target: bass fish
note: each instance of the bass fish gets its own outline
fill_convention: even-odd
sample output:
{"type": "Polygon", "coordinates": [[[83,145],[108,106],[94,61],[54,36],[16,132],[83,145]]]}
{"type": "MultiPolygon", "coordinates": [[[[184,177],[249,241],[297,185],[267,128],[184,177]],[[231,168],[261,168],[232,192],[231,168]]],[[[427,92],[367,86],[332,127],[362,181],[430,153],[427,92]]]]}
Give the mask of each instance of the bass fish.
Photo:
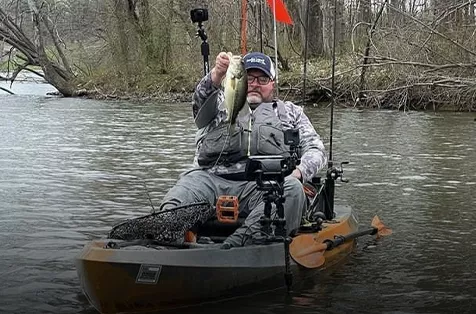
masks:
{"type": "Polygon", "coordinates": [[[224,104],[227,111],[227,120],[230,124],[230,126],[235,123],[238,114],[245,104],[247,96],[247,76],[242,57],[238,55],[232,55],[232,53],[227,53],[230,61],[223,83],[224,89],[224,104]]]}

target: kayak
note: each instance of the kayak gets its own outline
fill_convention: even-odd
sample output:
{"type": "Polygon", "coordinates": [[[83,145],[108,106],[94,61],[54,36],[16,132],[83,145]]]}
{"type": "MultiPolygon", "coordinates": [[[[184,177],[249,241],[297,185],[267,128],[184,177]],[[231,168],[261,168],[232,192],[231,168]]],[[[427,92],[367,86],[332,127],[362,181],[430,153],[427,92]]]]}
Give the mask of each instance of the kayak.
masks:
{"type": "MultiPolygon", "coordinates": [[[[274,289],[291,285],[284,276],[292,274],[293,283],[312,277],[344,260],[354,248],[355,238],[349,237],[331,249],[322,250],[321,254],[322,262],[313,267],[305,266],[299,263],[299,258],[285,258],[290,255],[283,242],[277,242],[254,244],[228,249],[222,249],[219,243],[204,244],[188,242],[178,247],[167,247],[153,241],[130,241],[106,239],[95,240],[87,243],[76,259],[76,266],[82,290],[92,305],[101,313],[143,313],[202,303],[207,300],[218,300],[249,295],[263,290],[274,289]]],[[[335,218],[321,221],[319,230],[310,231],[294,234],[292,240],[305,237],[316,243],[330,243],[334,239],[343,235],[354,234],[358,229],[358,221],[350,206],[334,206],[335,218]]],[[[309,242],[303,241],[303,245],[309,246],[309,242]]],[[[298,246],[302,243],[296,240],[298,246]]]]}

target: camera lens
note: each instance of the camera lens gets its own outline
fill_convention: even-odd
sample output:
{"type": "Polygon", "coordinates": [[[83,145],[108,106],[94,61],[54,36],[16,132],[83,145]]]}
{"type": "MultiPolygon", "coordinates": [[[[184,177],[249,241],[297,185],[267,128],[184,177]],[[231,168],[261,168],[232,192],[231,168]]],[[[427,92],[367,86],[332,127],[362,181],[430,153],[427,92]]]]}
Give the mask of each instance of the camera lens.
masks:
{"type": "Polygon", "coordinates": [[[203,22],[208,20],[208,10],[204,8],[198,8],[190,11],[190,13],[191,19],[193,23],[198,23],[203,22]]]}

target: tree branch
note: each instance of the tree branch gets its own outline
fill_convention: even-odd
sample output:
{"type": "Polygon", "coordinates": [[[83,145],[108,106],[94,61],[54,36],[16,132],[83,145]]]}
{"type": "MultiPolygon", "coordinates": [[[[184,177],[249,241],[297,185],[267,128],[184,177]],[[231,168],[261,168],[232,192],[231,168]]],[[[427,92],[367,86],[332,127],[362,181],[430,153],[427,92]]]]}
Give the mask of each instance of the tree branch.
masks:
{"type": "Polygon", "coordinates": [[[467,48],[455,41],[431,27],[422,22],[416,18],[396,8],[389,4],[387,4],[388,7],[396,12],[401,14],[426,28],[432,33],[437,35],[446,40],[450,42],[461,49],[474,56],[476,56],[476,53],[467,48]]]}
{"type": "Polygon", "coordinates": [[[10,94],[14,95],[15,93],[5,88],[1,87],[0,86],[0,90],[2,90],[10,94]]]}

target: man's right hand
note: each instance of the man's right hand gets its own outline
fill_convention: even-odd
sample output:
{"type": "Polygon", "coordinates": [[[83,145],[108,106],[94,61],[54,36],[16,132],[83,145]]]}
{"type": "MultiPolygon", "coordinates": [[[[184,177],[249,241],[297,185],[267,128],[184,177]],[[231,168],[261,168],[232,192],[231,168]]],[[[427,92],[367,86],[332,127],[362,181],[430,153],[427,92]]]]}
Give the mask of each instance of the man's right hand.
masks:
{"type": "Polygon", "coordinates": [[[212,81],[215,86],[220,86],[222,81],[226,74],[230,61],[228,56],[226,52],[221,52],[217,55],[214,68],[211,71],[211,77],[212,81]]]}

